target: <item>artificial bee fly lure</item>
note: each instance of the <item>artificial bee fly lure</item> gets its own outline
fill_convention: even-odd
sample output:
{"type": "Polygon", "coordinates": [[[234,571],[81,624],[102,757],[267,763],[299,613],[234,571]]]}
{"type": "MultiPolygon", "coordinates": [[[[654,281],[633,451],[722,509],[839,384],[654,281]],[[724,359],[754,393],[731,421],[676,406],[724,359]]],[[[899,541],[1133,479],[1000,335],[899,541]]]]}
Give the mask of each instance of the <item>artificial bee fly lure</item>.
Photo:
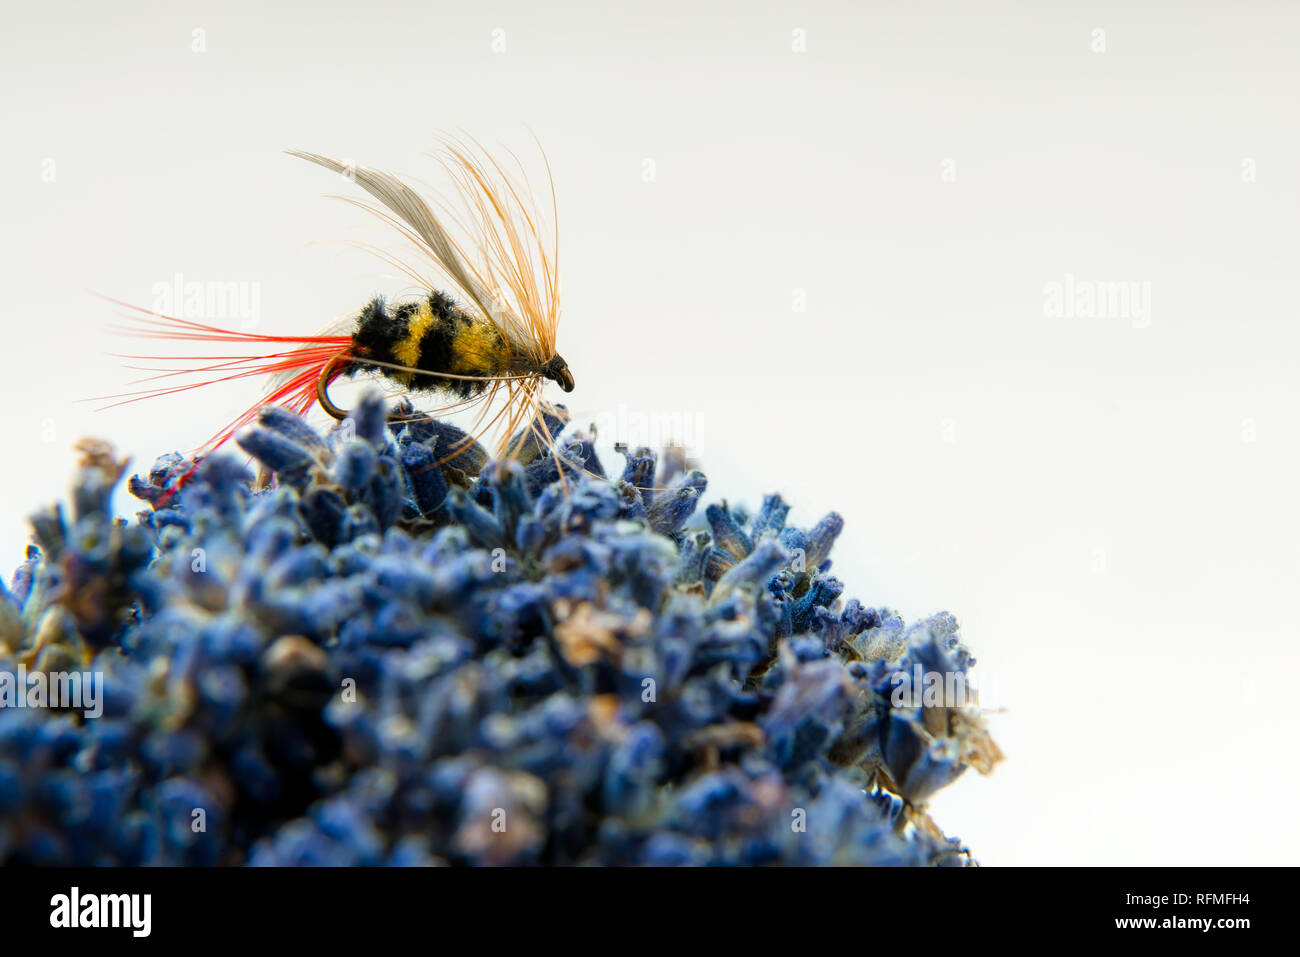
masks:
{"type": "MultiPolygon", "coordinates": [[[[166,370],[154,379],[184,374],[209,378],[115,397],[131,402],[245,377],[271,376],[271,386],[264,397],[211,438],[199,451],[210,452],[255,418],[263,405],[282,404],[303,415],[315,404],[338,420],[349,415],[331,400],[328,387],[337,379],[372,371],[406,392],[440,394],[456,401],[429,414],[484,404],[473,430],[474,435],[501,426],[504,438],[527,426],[548,447],[554,443],[543,423],[539,392],[547,379],[569,392],[575,380],[556,348],[559,302],[555,233],[547,238],[527,184],[507,173],[495,159],[458,141],[445,141],[440,161],[457,186],[461,217],[446,211],[441,219],[414,190],[392,174],[294,150],[290,154],[339,173],[363,188],[379,205],[346,199],[393,226],[416,250],[421,266],[367,247],[411,278],[425,292],[415,300],[392,302],[376,296],[354,317],[321,335],[300,337],[266,335],[216,327],[119,303],[138,314],[130,333],[163,340],[242,344],[249,355],[171,358],[214,361],[192,368],[166,370]],[[504,404],[490,419],[487,413],[504,389],[504,404]],[[456,224],[467,238],[458,240],[443,221],[456,224]]],[[[551,185],[552,224],[556,198],[551,185]]]]}

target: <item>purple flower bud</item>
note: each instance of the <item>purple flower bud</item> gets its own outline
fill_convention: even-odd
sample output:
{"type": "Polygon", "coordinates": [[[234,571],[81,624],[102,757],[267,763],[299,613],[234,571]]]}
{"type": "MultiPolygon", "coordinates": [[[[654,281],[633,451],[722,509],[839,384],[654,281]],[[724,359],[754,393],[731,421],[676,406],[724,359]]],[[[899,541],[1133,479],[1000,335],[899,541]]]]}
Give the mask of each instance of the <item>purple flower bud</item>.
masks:
{"type": "Polygon", "coordinates": [[[713,504],[706,508],[706,518],[711,529],[716,547],[738,562],[744,559],[753,550],[753,544],[725,505],[713,504]]]}
{"type": "Polygon", "coordinates": [[[471,542],[476,546],[489,549],[505,547],[506,543],[504,532],[493,515],[473,502],[459,489],[453,489],[450,494],[447,506],[452,519],[465,528],[471,542]]]}
{"type": "Polygon", "coordinates": [[[436,460],[434,455],[427,446],[420,444],[412,444],[403,449],[401,453],[402,467],[419,513],[426,518],[431,518],[442,508],[448,493],[448,488],[440,470],[435,464],[436,460]]]}

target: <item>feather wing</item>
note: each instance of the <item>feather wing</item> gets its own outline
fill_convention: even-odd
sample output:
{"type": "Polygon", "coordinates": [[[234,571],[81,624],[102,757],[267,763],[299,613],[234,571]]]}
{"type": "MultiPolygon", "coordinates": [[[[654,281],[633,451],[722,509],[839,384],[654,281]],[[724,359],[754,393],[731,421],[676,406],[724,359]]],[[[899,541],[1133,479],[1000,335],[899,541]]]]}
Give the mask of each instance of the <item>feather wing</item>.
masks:
{"type": "MultiPolygon", "coordinates": [[[[361,206],[395,227],[427,255],[460,290],[479,313],[496,326],[515,351],[541,364],[554,355],[554,298],[540,295],[533,274],[530,245],[522,241],[523,232],[512,216],[511,199],[518,207],[535,241],[537,236],[512,184],[496,189],[480,165],[458,150],[451,151],[463,174],[456,177],[466,204],[480,227],[472,245],[484,260],[482,268],[471,262],[441,220],[419,194],[395,175],[369,167],[354,166],[310,152],[289,149],[288,153],[340,174],[356,182],[382,206],[361,206]],[[514,302],[504,304],[492,288],[499,278],[509,291],[514,302]]],[[[548,283],[551,276],[551,258],[540,248],[548,283]]]]}

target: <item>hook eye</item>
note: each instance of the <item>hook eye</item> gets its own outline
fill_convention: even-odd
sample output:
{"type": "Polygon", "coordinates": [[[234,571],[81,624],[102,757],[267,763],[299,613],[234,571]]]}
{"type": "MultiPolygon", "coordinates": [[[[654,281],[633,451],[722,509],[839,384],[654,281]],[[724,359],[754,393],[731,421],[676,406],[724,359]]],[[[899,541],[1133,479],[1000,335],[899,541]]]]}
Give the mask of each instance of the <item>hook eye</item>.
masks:
{"type": "Polygon", "coordinates": [[[544,375],[558,383],[565,392],[571,392],[575,387],[574,379],[564,359],[556,354],[546,365],[542,370],[544,375]]]}

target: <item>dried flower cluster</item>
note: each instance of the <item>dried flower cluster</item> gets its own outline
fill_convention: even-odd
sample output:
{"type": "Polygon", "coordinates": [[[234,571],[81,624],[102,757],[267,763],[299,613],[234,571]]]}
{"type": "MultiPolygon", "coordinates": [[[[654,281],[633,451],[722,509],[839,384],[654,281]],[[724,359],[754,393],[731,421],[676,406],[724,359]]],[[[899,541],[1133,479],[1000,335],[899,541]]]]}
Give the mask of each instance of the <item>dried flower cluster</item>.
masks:
{"type": "MultiPolygon", "coordinates": [[[[972,766],[986,771],[999,757],[974,704],[895,702],[898,677],[916,669],[964,676],[972,663],[946,613],[908,627],[892,612],[843,601],[827,557],[843,523],[834,513],[807,530],[786,525],[788,506],[774,494],[754,513],[716,503],[697,513],[707,480],[676,451],[626,450],[622,475],[606,477],[586,435],[563,438],[558,456],[521,437],[510,460],[494,462],[476,445],[443,467],[435,463],[465,436],[446,422],[389,414],[374,395],[325,437],[283,408],[267,407],[239,444],[263,466],[257,480],[232,456],[212,456],[176,487],[192,463],[167,455],[129,488],[153,506],[130,523],[111,518],[110,497],[125,468],[105,445],[87,442],[71,505],[35,517],[37,543],[0,597],[0,672],[93,672],[103,675],[102,715],[92,718],[75,709],[0,707],[0,863],[339,865],[416,864],[969,864],[966,848],[939,832],[923,809],[929,796],[972,766]]],[[[568,416],[558,406],[548,422],[558,436],[568,416]]]]}

